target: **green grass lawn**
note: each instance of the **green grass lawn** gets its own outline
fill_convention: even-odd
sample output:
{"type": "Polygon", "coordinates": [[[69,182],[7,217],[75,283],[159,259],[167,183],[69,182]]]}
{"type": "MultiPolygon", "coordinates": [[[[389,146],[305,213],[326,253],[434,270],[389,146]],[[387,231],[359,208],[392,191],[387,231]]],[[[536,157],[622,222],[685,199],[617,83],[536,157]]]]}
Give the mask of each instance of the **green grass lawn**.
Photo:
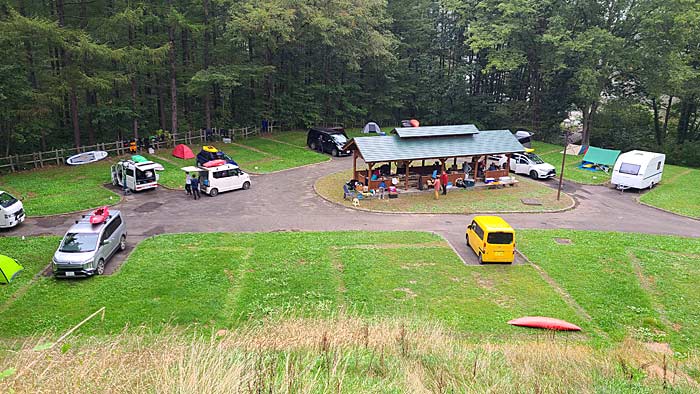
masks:
{"type": "MultiPolygon", "coordinates": [[[[8,304],[0,322],[0,336],[14,337],[67,329],[101,306],[107,306],[107,317],[104,323],[92,322],[81,330],[94,333],[117,332],[126,325],[160,327],[167,323],[215,328],[236,326],[247,321],[279,316],[331,317],[341,310],[366,318],[393,316],[419,321],[434,320],[477,336],[491,335],[520,336],[531,332],[509,326],[505,321],[528,313],[552,315],[586,326],[531,266],[465,266],[448,245],[435,234],[414,232],[332,232],[322,233],[189,234],[160,236],[143,241],[116,275],[69,281],[41,277],[22,295],[8,304]]],[[[38,266],[49,262],[56,239],[44,238],[31,241],[46,244],[35,257],[38,266]]],[[[12,253],[20,242],[6,237],[0,246],[12,253]]]]}
{"type": "Polygon", "coordinates": [[[680,214],[700,219],[700,170],[670,165],[666,165],[664,171],[661,183],[652,190],[644,194],[640,198],[641,202],[680,214]]]}
{"type": "MultiPolygon", "coordinates": [[[[495,189],[476,188],[472,190],[458,189],[451,189],[446,196],[441,195],[439,200],[435,201],[433,191],[428,191],[412,193],[399,193],[399,199],[369,199],[360,201],[360,208],[379,211],[396,212],[427,213],[464,213],[487,212],[530,212],[549,211],[566,208],[573,204],[572,198],[562,192],[560,201],[556,200],[556,190],[542,184],[544,181],[534,181],[528,178],[517,176],[519,182],[518,186],[495,189]],[[524,205],[520,199],[538,199],[543,205],[524,205]]],[[[344,205],[352,208],[352,201],[343,199],[343,186],[352,176],[352,170],[329,175],[319,179],[316,184],[316,191],[327,199],[344,205]]]]}
{"type": "Polygon", "coordinates": [[[34,276],[43,270],[47,265],[51,257],[56,250],[60,241],[60,237],[29,237],[23,240],[19,237],[0,237],[0,254],[6,255],[16,260],[24,269],[16,277],[10,285],[0,285],[0,311],[2,311],[3,307],[13,295],[18,294],[25,290],[34,276]]]}
{"type": "Polygon", "coordinates": [[[635,234],[559,230],[555,231],[527,230],[520,232],[519,248],[534,262],[539,265],[575,299],[592,317],[593,323],[604,331],[615,341],[631,336],[647,341],[669,342],[678,350],[696,349],[700,340],[700,292],[696,290],[700,279],[700,239],[688,239],[676,237],[635,234]],[[554,241],[557,237],[571,240],[571,244],[561,244],[554,241]]]}
{"type": "Polygon", "coordinates": [[[110,167],[111,163],[108,159],[96,163],[77,166],[64,166],[21,172],[0,176],[0,189],[7,191],[21,199],[28,216],[46,215],[57,214],[87,209],[117,203],[121,197],[102,186],[110,181],[110,167]]]}
{"type": "MultiPolygon", "coordinates": [[[[583,184],[604,184],[610,180],[611,174],[600,171],[589,171],[578,168],[582,160],[584,155],[577,156],[567,155],[564,174],[564,178],[571,181],[583,184]]],[[[557,170],[557,175],[561,171],[562,155],[563,147],[533,140],[532,145],[536,154],[540,156],[544,161],[553,165],[557,170]]]]}

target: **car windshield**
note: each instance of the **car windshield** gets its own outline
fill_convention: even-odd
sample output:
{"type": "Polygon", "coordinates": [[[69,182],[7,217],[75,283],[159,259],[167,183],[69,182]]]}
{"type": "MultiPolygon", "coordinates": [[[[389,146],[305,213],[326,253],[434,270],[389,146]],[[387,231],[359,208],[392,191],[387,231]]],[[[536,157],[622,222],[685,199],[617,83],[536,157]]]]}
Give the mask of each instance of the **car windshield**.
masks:
{"type": "Polygon", "coordinates": [[[513,241],[513,235],[512,233],[500,232],[489,233],[487,242],[490,244],[511,244],[513,241]]]}
{"type": "Polygon", "coordinates": [[[539,156],[533,153],[529,153],[528,152],[527,157],[535,163],[538,164],[543,164],[544,162],[539,156]]]}
{"type": "Polygon", "coordinates": [[[8,193],[2,192],[0,194],[0,204],[3,208],[7,208],[16,203],[17,199],[8,193]]]}
{"type": "Polygon", "coordinates": [[[98,234],[92,233],[69,233],[65,236],[60,249],[61,252],[72,253],[88,252],[93,251],[96,249],[98,234]]]}
{"type": "Polygon", "coordinates": [[[340,134],[333,134],[332,137],[335,141],[338,144],[343,145],[347,142],[347,138],[344,135],[340,134]]]}

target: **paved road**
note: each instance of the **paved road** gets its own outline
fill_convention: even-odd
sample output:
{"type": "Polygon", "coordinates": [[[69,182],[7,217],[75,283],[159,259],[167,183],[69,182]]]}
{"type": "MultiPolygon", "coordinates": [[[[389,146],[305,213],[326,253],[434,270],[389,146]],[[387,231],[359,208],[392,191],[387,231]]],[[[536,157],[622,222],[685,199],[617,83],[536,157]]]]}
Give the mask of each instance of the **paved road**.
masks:
{"type": "MultiPolygon", "coordinates": [[[[251,190],[225,193],[213,198],[206,196],[196,202],[181,192],[161,189],[128,196],[118,207],[126,214],[131,244],[153,235],[167,233],[194,232],[243,232],[297,230],[306,231],[357,230],[416,230],[433,231],[445,237],[466,263],[476,263],[476,257],[464,246],[464,230],[472,215],[446,214],[387,214],[358,211],[328,202],[316,195],[311,187],[318,177],[351,167],[350,158],[340,158],[313,166],[295,169],[275,174],[254,176],[251,190]]],[[[559,213],[517,214],[501,215],[516,228],[569,229],[601,230],[700,237],[700,221],[682,217],[641,205],[635,201],[636,193],[624,193],[602,186],[585,186],[566,183],[564,190],[577,200],[576,209],[559,213]]],[[[31,218],[18,228],[0,233],[0,235],[34,235],[47,234],[62,235],[75,218],[74,214],[44,218],[31,218]]],[[[550,181],[553,188],[556,182],[550,181]]]]}

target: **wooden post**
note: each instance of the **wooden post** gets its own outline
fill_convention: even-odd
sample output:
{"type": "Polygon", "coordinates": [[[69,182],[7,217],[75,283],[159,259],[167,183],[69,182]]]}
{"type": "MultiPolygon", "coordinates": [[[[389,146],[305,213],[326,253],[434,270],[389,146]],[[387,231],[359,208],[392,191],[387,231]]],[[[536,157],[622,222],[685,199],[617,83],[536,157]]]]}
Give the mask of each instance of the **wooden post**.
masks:
{"type": "Polygon", "coordinates": [[[353,179],[357,179],[357,159],[358,155],[357,150],[356,148],[354,151],[353,149],[353,179]]]}
{"type": "Polygon", "coordinates": [[[505,156],[507,157],[506,164],[506,168],[509,172],[510,170],[510,166],[511,158],[512,154],[510,153],[509,153],[505,156]]]}
{"type": "Polygon", "coordinates": [[[453,165],[456,166],[457,164],[457,157],[454,157],[453,165]]]}
{"type": "Polygon", "coordinates": [[[425,167],[425,159],[423,159],[421,163],[421,167],[425,167]]]}
{"type": "Polygon", "coordinates": [[[366,186],[368,186],[368,182],[371,177],[372,170],[375,163],[367,163],[368,167],[368,170],[365,179],[362,183],[366,186]]]}
{"type": "Polygon", "coordinates": [[[478,173],[478,157],[474,156],[476,157],[473,157],[473,162],[474,178],[475,186],[476,184],[478,173]]]}
{"type": "Polygon", "coordinates": [[[405,190],[407,191],[409,188],[409,169],[411,161],[404,161],[405,169],[405,174],[406,178],[405,181],[405,190]]]}

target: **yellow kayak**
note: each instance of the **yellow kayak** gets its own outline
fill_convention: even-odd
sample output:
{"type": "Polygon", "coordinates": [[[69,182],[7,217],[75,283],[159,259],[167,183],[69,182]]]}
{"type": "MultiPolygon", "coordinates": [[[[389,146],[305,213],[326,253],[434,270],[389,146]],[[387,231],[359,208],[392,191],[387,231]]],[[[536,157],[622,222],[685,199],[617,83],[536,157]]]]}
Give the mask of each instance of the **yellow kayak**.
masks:
{"type": "Polygon", "coordinates": [[[212,146],[203,146],[202,149],[207,152],[214,153],[218,152],[218,149],[216,147],[212,146]]]}

